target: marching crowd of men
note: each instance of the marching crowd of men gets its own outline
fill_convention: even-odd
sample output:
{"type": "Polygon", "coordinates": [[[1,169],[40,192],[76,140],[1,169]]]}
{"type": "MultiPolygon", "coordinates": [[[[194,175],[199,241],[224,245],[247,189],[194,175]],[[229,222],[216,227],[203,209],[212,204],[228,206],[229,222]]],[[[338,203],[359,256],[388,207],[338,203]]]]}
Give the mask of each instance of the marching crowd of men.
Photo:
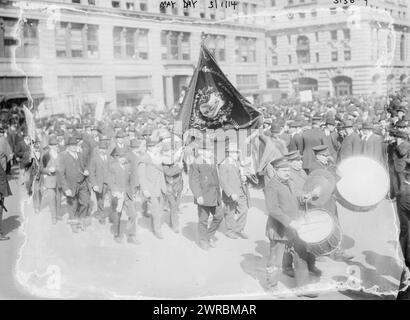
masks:
{"type": "MultiPolygon", "coordinates": [[[[171,122],[166,114],[154,113],[145,115],[116,113],[94,126],[90,117],[77,118],[57,117],[45,124],[39,125],[35,139],[30,139],[14,117],[0,126],[0,241],[9,239],[1,231],[1,226],[4,198],[11,194],[6,174],[11,164],[20,164],[20,183],[24,183],[28,194],[32,196],[34,209],[37,213],[49,211],[52,224],[58,223],[67,213],[69,223],[74,233],[86,231],[94,217],[101,224],[111,223],[115,242],[122,242],[124,234],[129,243],[138,244],[137,220],[139,212],[151,219],[153,235],[163,240],[161,212],[166,208],[170,213],[169,225],[175,233],[180,233],[179,206],[183,189],[184,173],[189,176],[189,184],[198,212],[198,245],[205,250],[216,247],[217,239],[215,234],[224,220],[226,228],[225,235],[231,239],[248,238],[246,232],[247,212],[251,205],[249,188],[253,181],[243,168],[243,156],[236,146],[228,145],[225,159],[216,162],[213,150],[183,147],[181,139],[172,133],[171,122]],[[124,214],[128,219],[125,227],[119,222],[124,214]]],[[[410,216],[410,125],[407,119],[408,105],[404,98],[396,96],[391,98],[383,115],[372,116],[358,107],[352,112],[352,101],[345,106],[321,104],[319,109],[311,107],[307,113],[304,108],[294,109],[289,117],[267,112],[264,107],[265,125],[259,130],[269,143],[258,172],[264,190],[268,217],[265,233],[271,243],[267,269],[267,279],[270,286],[275,288],[280,272],[295,278],[298,287],[310,284],[310,276],[321,276],[321,271],[315,265],[316,258],[306,248],[297,236],[302,208],[316,196],[315,191],[309,194],[303,193],[303,186],[309,174],[317,169],[324,169],[336,178],[336,165],[350,156],[363,155],[375,159],[384,166],[390,175],[391,186],[388,198],[396,200],[401,225],[400,240],[407,266],[410,266],[409,220],[410,216]]],[[[333,195],[324,206],[338,220],[336,201],[333,195]]],[[[354,258],[339,248],[331,257],[336,260],[349,260],[354,258]]]]}

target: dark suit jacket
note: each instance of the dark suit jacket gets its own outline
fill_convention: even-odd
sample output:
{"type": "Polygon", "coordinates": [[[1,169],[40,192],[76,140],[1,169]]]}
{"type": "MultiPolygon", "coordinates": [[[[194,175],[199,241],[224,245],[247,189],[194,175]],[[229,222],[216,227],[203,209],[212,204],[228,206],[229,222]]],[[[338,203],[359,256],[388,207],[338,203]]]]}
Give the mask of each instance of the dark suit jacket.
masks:
{"type": "Polygon", "coordinates": [[[108,154],[106,161],[102,159],[97,150],[93,151],[90,161],[89,170],[90,174],[89,176],[91,187],[98,186],[100,192],[102,192],[104,183],[108,186],[110,185],[110,179],[111,177],[109,173],[111,157],[108,154]]]}
{"type": "Polygon", "coordinates": [[[280,181],[274,176],[268,183],[265,188],[265,197],[266,207],[269,214],[266,227],[266,235],[271,240],[280,240],[284,238],[289,238],[293,232],[289,227],[289,223],[302,217],[302,213],[300,207],[299,198],[300,194],[296,187],[291,180],[286,183],[280,181]]]}
{"type": "MultiPolygon", "coordinates": [[[[222,196],[225,201],[230,201],[231,194],[241,195],[245,195],[248,200],[250,199],[249,192],[246,183],[242,182],[239,168],[233,164],[224,162],[219,165],[219,181],[223,192],[222,196]]],[[[249,206],[249,200],[247,205],[249,206]]]]}
{"type": "Polygon", "coordinates": [[[349,157],[356,155],[360,155],[362,150],[362,142],[360,138],[357,133],[353,132],[348,136],[345,137],[341,145],[341,147],[339,153],[339,161],[341,161],[349,157]]]}
{"type": "Polygon", "coordinates": [[[383,151],[383,141],[382,137],[374,134],[371,134],[369,138],[366,140],[362,141],[362,152],[364,156],[367,156],[379,162],[385,166],[384,162],[383,151]]]}
{"type": "Polygon", "coordinates": [[[190,165],[189,176],[189,182],[190,188],[194,196],[195,200],[195,204],[197,204],[197,198],[202,196],[204,200],[204,206],[219,206],[221,203],[221,194],[216,165],[194,163],[190,165]]]}
{"type": "Polygon", "coordinates": [[[152,160],[150,156],[147,154],[141,158],[138,167],[138,178],[141,189],[141,191],[149,191],[152,197],[159,197],[166,192],[166,188],[164,175],[163,171],[162,166],[155,164],[152,160]]]}
{"type": "Polygon", "coordinates": [[[340,148],[340,144],[338,140],[339,135],[338,134],[337,132],[331,132],[329,136],[326,136],[325,134],[325,144],[328,148],[330,154],[334,160],[335,162],[337,159],[337,155],[340,148]]]}
{"type": "Polygon", "coordinates": [[[301,134],[297,133],[290,138],[290,142],[288,148],[289,152],[298,150],[301,153],[299,154],[303,154],[303,139],[301,134]]]}
{"type": "Polygon", "coordinates": [[[162,164],[162,167],[164,174],[167,190],[167,192],[176,194],[182,191],[183,185],[182,172],[182,168],[180,168],[178,164],[173,164],[169,165],[165,164],[162,164]]]}
{"type": "Polygon", "coordinates": [[[20,167],[23,168],[30,166],[31,162],[30,154],[30,147],[26,144],[24,140],[21,140],[17,145],[15,149],[15,155],[21,159],[20,162],[20,167]]]}
{"type": "Polygon", "coordinates": [[[109,179],[110,183],[109,188],[112,192],[120,192],[125,194],[129,199],[133,199],[134,193],[131,176],[131,169],[129,164],[127,164],[122,167],[120,166],[119,162],[114,160],[110,162],[109,169],[110,178],[109,179]]]}
{"type": "Polygon", "coordinates": [[[397,173],[401,173],[405,169],[406,165],[405,159],[409,157],[410,147],[410,143],[407,141],[405,141],[395,147],[393,154],[393,158],[394,168],[397,173]]]}
{"type": "Polygon", "coordinates": [[[81,173],[86,169],[80,155],[76,161],[67,151],[63,151],[59,156],[58,166],[57,171],[57,180],[63,191],[71,190],[74,195],[78,193],[79,185],[85,181],[86,177],[81,173]]]}
{"type": "Polygon", "coordinates": [[[303,168],[305,169],[309,169],[311,165],[311,164],[315,159],[314,153],[312,148],[316,146],[326,144],[326,139],[324,133],[318,128],[313,128],[311,129],[305,130],[302,135],[303,145],[303,168]]]}
{"type": "Polygon", "coordinates": [[[52,173],[49,171],[51,167],[54,167],[57,171],[58,163],[58,157],[55,159],[51,158],[49,149],[46,152],[42,153],[39,163],[40,167],[39,169],[41,174],[40,183],[40,185],[44,188],[48,188],[53,189],[57,188],[58,184],[57,183],[57,177],[56,172],[52,173]]]}

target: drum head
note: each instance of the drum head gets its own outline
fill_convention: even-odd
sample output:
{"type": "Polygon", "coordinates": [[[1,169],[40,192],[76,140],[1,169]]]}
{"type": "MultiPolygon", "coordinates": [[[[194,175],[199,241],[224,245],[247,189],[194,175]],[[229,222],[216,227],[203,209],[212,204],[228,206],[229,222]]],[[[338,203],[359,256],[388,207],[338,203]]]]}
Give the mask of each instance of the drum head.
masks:
{"type": "Polygon", "coordinates": [[[378,162],[370,158],[361,156],[348,158],[341,163],[338,168],[338,174],[341,178],[337,183],[337,189],[340,195],[349,203],[355,206],[368,207],[378,204],[386,195],[390,186],[388,171],[378,162]]]}
{"type": "Polygon", "coordinates": [[[328,202],[331,196],[334,189],[331,184],[325,177],[321,176],[309,176],[305,182],[302,189],[305,193],[309,193],[313,191],[315,188],[319,187],[320,189],[320,193],[319,197],[315,198],[312,199],[310,203],[315,206],[322,206],[328,202]]]}
{"type": "Polygon", "coordinates": [[[327,239],[332,233],[334,228],[334,222],[332,218],[326,211],[320,210],[311,210],[306,213],[305,217],[301,220],[302,224],[301,228],[298,230],[298,234],[301,240],[311,244],[320,242],[327,239]]]}

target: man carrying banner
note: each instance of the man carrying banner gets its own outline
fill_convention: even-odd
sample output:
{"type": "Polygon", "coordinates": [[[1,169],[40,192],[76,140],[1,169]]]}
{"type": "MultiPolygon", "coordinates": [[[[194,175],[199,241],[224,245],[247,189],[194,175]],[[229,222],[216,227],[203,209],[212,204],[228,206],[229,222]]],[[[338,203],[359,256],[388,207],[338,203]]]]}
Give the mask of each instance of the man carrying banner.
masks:
{"type": "Polygon", "coordinates": [[[217,168],[214,157],[213,152],[207,149],[200,149],[194,161],[190,166],[189,175],[189,185],[194,197],[194,202],[197,206],[199,222],[198,223],[198,245],[204,250],[208,250],[212,247],[216,246],[215,242],[216,240],[215,233],[223,219],[223,212],[220,186],[219,183],[217,168]],[[212,222],[208,228],[208,223],[209,215],[212,215],[212,222]]]}

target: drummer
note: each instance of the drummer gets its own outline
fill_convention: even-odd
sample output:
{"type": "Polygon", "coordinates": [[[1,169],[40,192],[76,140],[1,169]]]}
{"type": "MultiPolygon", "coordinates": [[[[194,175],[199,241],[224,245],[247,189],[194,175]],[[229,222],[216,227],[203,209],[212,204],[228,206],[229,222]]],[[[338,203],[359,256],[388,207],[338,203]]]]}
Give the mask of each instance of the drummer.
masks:
{"type": "MultiPolygon", "coordinates": [[[[298,151],[294,151],[285,155],[290,164],[290,181],[292,181],[297,191],[297,194],[302,195],[303,193],[303,187],[307,179],[307,175],[303,168],[303,164],[302,157],[298,151]]],[[[283,256],[283,261],[282,265],[283,269],[283,273],[291,277],[294,277],[294,271],[292,265],[292,257],[287,247],[283,256]]],[[[309,273],[319,278],[322,274],[322,271],[315,266],[316,259],[313,255],[309,255],[308,264],[309,273]]]]}
{"type": "MultiPolygon", "coordinates": [[[[328,149],[327,145],[319,145],[312,148],[315,155],[315,161],[312,162],[311,168],[309,172],[313,172],[316,170],[325,170],[328,174],[324,174],[326,177],[329,173],[334,177],[336,183],[336,167],[328,149]]],[[[334,194],[335,189],[332,195],[327,202],[323,205],[322,209],[329,211],[335,218],[338,224],[340,225],[337,209],[336,198],[334,194]]],[[[350,260],[354,258],[354,256],[348,254],[341,248],[333,253],[332,258],[337,261],[343,261],[350,260]]]]}
{"type": "MultiPolygon", "coordinates": [[[[266,235],[270,242],[270,254],[267,265],[267,283],[269,287],[273,288],[277,286],[279,276],[282,271],[282,259],[286,243],[292,248],[292,255],[294,266],[294,271],[296,286],[299,287],[305,286],[307,290],[310,283],[310,277],[307,262],[309,254],[305,243],[298,238],[297,231],[301,226],[299,219],[303,216],[300,207],[301,199],[290,177],[290,163],[284,156],[271,162],[273,170],[273,177],[269,180],[265,190],[265,195],[266,207],[269,214],[266,227],[266,235]]],[[[315,295],[308,294],[309,297],[315,297],[315,295]]]]}

